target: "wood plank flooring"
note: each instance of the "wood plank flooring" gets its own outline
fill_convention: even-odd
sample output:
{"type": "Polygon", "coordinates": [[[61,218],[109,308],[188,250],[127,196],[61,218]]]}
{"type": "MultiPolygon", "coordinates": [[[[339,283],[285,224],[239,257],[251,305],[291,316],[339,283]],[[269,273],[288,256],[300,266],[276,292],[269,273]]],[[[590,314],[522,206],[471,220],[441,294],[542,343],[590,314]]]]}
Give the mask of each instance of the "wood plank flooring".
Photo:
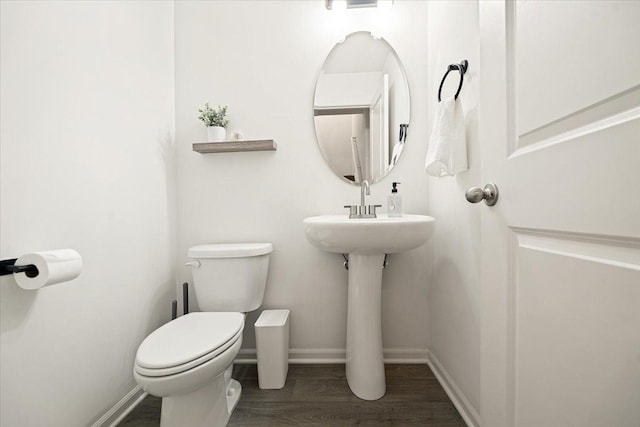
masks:
{"type": "MultiPolygon", "coordinates": [[[[344,365],[290,365],[286,385],[282,390],[262,390],[258,387],[256,365],[235,365],[233,377],[240,381],[243,387],[241,399],[229,422],[229,427],[330,426],[411,426],[438,427],[465,427],[464,422],[427,365],[386,365],[387,392],[384,397],[376,401],[364,401],[352,394],[346,381],[344,365]]],[[[160,423],[161,398],[149,396],[119,424],[124,427],[157,427],[160,423]]]]}

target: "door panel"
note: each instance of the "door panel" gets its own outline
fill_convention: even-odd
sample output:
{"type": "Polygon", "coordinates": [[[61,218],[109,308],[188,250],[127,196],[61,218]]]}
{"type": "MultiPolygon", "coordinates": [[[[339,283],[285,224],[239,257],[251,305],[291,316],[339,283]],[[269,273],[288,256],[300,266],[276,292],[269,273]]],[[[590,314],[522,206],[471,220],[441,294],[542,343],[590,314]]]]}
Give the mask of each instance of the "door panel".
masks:
{"type": "MultiPolygon", "coordinates": [[[[576,135],[555,144],[537,146],[533,149],[517,151],[503,160],[504,171],[511,179],[498,183],[501,193],[503,210],[508,210],[510,225],[530,228],[566,231],[590,234],[621,236],[640,236],[640,197],[634,196],[640,184],[637,173],[640,166],[640,114],[632,119],[613,123],[608,127],[598,129],[592,132],[576,135]]],[[[640,108],[636,108],[634,113],[640,113],[640,108]]]]}
{"type": "Polygon", "coordinates": [[[637,365],[640,352],[640,311],[637,306],[640,299],[640,249],[629,245],[627,241],[584,239],[579,236],[550,233],[532,233],[519,231],[515,233],[513,296],[513,314],[511,320],[515,390],[515,425],[532,427],[564,425],[589,426],[633,426],[640,416],[636,406],[640,399],[640,370],[637,365]]]}
{"type": "Polygon", "coordinates": [[[640,264],[640,59],[636,45],[640,37],[640,2],[480,2],[481,62],[480,140],[482,145],[483,183],[495,182],[500,189],[500,199],[495,207],[482,206],[482,424],[486,426],[633,426],[640,418],[640,264]]]}
{"type": "Polygon", "coordinates": [[[640,84],[640,75],[634,65],[629,66],[629,61],[638,61],[637,43],[640,38],[640,26],[637,21],[640,11],[640,2],[630,1],[519,1],[513,12],[516,71],[516,85],[518,97],[517,121],[519,133],[527,133],[616,95],[640,84]]]}

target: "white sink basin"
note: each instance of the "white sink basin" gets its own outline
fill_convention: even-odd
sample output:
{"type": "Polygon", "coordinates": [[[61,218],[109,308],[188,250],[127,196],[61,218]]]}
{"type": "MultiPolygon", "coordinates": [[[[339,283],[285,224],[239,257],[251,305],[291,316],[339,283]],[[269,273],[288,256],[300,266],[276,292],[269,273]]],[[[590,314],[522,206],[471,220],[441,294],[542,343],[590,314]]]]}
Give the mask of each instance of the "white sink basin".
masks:
{"type": "Polygon", "coordinates": [[[346,372],[347,381],[354,394],[365,400],[377,400],[385,394],[386,386],[384,367],[381,322],[381,291],[383,264],[386,254],[393,254],[416,248],[426,242],[434,230],[435,219],[429,216],[417,215],[406,215],[396,218],[389,218],[386,214],[372,219],[349,219],[347,215],[324,215],[304,219],[306,237],[315,246],[324,251],[349,254],[348,268],[349,286],[347,307],[346,372]]]}
{"type": "Polygon", "coordinates": [[[327,215],[311,217],[304,219],[306,237],[313,245],[325,251],[347,254],[390,254],[402,252],[419,247],[428,240],[434,229],[435,219],[429,216],[419,215],[407,215],[391,218],[381,213],[378,218],[356,219],[349,219],[347,215],[327,215]]]}

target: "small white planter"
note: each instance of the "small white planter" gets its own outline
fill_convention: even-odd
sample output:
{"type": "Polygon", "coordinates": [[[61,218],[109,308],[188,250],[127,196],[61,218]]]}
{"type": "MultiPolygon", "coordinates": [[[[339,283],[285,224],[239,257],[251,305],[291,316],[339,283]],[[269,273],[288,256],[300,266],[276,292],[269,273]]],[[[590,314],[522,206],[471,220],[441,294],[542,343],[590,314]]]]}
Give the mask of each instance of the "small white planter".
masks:
{"type": "Polygon", "coordinates": [[[225,141],[226,137],[226,129],[223,127],[215,126],[211,126],[206,128],[207,129],[208,139],[209,142],[221,142],[225,141]]]}

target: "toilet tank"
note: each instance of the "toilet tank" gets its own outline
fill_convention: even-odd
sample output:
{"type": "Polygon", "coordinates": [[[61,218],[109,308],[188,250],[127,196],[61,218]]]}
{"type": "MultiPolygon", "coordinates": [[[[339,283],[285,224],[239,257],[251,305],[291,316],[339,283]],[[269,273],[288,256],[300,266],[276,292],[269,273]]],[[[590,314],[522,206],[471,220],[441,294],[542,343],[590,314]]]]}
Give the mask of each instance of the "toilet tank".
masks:
{"type": "Polygon", "coordinates": [[[193,277],[193,285],[198,305],[202,311],[229,312],[249,312],[255,310],[262,305],[268,272],[269,256],[273,249],[272,243],[235,243],[233,244],[211,244],[195,246],[189,249],[188,254],[193,277]]]}

